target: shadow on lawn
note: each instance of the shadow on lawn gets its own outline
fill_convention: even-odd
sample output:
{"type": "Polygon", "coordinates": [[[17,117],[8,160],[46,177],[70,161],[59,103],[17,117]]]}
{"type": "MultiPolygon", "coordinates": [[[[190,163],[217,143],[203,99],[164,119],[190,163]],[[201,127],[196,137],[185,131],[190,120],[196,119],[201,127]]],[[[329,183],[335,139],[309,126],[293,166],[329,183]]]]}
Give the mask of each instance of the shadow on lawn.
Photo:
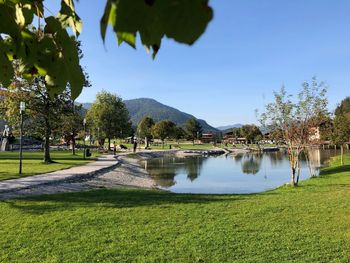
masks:
{"type": "Polygon", "coordinates": [[[321,177],[324,176],[330,175],[333,174],[346,172],[350,172],[350,165],[342,165],[344,166],[339,166],[331,167],[324,169],[321,173],[321,177]]]}
{"type": "Polygon", "coordinates": [[[48,212],[53,212],[74,209],[99,207],[114,208],[129,208],[146,206],[151,208],[161,206],[167,207],[168,205],[179,204],[204,204],[214,202],[220,202],[229,200],[234,201],[243,200],[249,198],[249,195],[210,195],[188,194],[175,194],[156,190],[152,191],[142,190],[94,190],[94,191],[75,193],[70,193],[38,196],[34,197],[29,197],[22,199],[1,201],[14,208],[19,209],[24,212],[35,214],[40,214],[48,212]]]}

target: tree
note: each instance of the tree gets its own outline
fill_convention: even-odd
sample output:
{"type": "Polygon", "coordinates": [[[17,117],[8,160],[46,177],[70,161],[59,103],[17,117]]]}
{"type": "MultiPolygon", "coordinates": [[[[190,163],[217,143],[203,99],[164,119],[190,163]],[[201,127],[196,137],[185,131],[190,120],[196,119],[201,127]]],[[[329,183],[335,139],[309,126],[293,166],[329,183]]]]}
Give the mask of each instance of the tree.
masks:
{"type": "Polygon", "coordinates": [[[146,150],[149,146],[149,140],[152,139],[152,128],[154,125],[155,124],[153,119],[149,116],[145,116],[139,123],[137,129],[137,133],[139,137],[144,138],[145,138],[145,148],[146,150]]]}
{"type": "Polygon", "coordinates": [[[108,139],[108,149],[110,149],[111,139],[115,137],[120,137],[129,133],[131,129],[131,123],[129,118],[129,114],[124,103],[121,98],[114,94],[109,93],[105,91],[102,91],[97,94],[94,102],[91,107],[87,112],[86,116],[89,124],[94,134],[97,134],[101,137],[108,139]]]}
{"type": "Polygon", "coordinates": [[[342,115],[349,119],[350,119],[350,96],[341,101],[341,102],[337,107],[335,111],[335,115],[342,115]]]}
{"type": "Polygon", "coordinates": [[[172,135],[173,135],[176,124],[168,120],[163,120],[158,122],[152,127],[152,134],[154,138],[158,138],[161,139],[163,148],[164,148],[164,140],[172,135]]]}
{"type": "Polygon", "coordinates": [[[190,118],[185,124],[185,129],[190,140],[192,140],[194,146],[194,143],[195,139],[198,139],[202,132],[202,127],[200,123],[199,123],[197,119],[193,118],[190,118]]]}
{"type": "Polygon", "coordinates": [[[16,79],[8,89],[0,91],[2,95],[5,95],[5,99],[1,103],[3,108],[6,108],[5,119],[13,126],[18,126],[19,120],[19,105],[22,100],[26,103],[26,111],[25,113],[28,118],[26,122],[26,128],[27,132],[33,135],[44,139],[44,162],[49,163],[53,162],[50,156],[50,137],[55,129],[61,128],[62,121],[71,107],[72,102],[69,89],[58,95],[50,96],[47,89],[44,81],[40,78],[33,78],[31,82],[21,78],[21,75],[16,75],[16,79]]]}
{"type": "Polygon", "coordinates": [[[248,142],[253,143],[255,143],[259,138],[261,141],[262,135],[262,134],[260,130],[256,125],[252,124],[253,125],[243,125],[241,128],[241,132],[240,132],[242,136],[246,138],[248,142]]]}
{"type": "Polygon", "coordinates": [[[64,138],[67,143],[71,142],[72,154],[75,155],[75,149],[76,143],[75,138],[78,134],[79,132],[83,130],[83,116],[81,111],[82,107],[82,105],[75,105],[72,101],[71,110],[67,112],[66,113],[64,117],[61,121],[61,125],[59,127],[59,131],[60,135],[64,138]]]}
{"type": "MultiPolygon", "coordinates": [[[[29,78],[41,76],[45,78],[45,84],[50,95],[58,94],[64,91],[69,83],[73,100],[79,95],[84,85],[84,73],[81,67],[77,48],[75,44],[75,37],[78,37],[82,30],[82,22],[75,10],[74,0],[61,0],[61,9],[57,15],[52,14],[44,5],[47,1],[41,0],[33,1],[20,0],[16,1],[0,1],[0,16],[1,20],[0,29],[0,82],[5,88],[11,84],[14,72],[10,63],[15,59],[21,60],[21,74],[29,78]],[[31,30],[38,21],[38,29],[44,24],[43,34],[31,30]],[[68,33],[73,32],[74,38],[68,33]]],[[[106,5],[100,24],[101,37],[104,41],[108,24],[112,27],[116,34],[119,44],[124,42],[135,48],[137,34],[139,35],[143,46],[148,50],[153,50],[153,58],[161,47],[161,40],[165,37],[171,38],[178,42],[191,45],[202,35],[213,15],[212,9],[208,5],[208,0],[181,0],[175,1],[133,0],[106,0],[106,5]]]]}
{"type": "Polygon", "coordinates": [[[310,142],[310,136],[311,128],[317,126],[319,121],[319,116],[327,116],[327,110],[326,87],[324,82],[319,83],[315,77],[314,77],[310,83],[305,81],[302,85],[302,89],[298,95],[296,103],[292,101],[292,95],[288,94],[283,86],[280,91],[274,93],[275,101],[266,105],[266,111],[261,116],[261,123],[270,130],[279,129],[281,130],[284,140],[288,148],[288,155],[291,168],[291,185],[296,186],[298,185],[300,172],[300,154],[304,151],[307,158],[307,147],[310,142]]]}
{"type": "Polygon", "coordinates": [[[176,141],[179,146],[179,140],[184,138],[186,134],[186,132],[181,126],[177,126],[174,128],[173,137],[176,141]]]}
{"type": "Polygon", "coordinates": [[[335,116],[334,123],[334,128],[333,133],[332,140],[334,144],[340,146],[341,150],[341,165],[345,164],[344,163],[343,158],[343,152],[344,152],[343,148],[345,143],[349,142],[350,138],[350,120],[346,117],[340,112],[336,112],[339,113],[335,116]]]}

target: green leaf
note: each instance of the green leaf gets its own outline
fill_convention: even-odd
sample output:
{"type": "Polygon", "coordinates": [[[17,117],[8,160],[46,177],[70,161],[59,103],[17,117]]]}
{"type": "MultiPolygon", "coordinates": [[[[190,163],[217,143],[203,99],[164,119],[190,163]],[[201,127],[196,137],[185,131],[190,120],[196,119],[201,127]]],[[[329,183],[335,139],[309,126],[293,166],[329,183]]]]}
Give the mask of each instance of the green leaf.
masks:
{"type": "Polygon", "coordinates": [[[142,44],[149,50],[153,49],[153,58],[161,46],[161,40],[166,36],[175,40],[175,41],[191,45],[202,35],[213,16],[213,11],[209,6],[207,0],[155,0],[151,1],[139,0],[108,0],[103,17],[102,17],[100,26],[102,39],[105,39],[107,24],[111,24],[117,36],[119,46],[123,41],[135,48],[135,38],[138,31],[140,35],[142,44]]]}
{"type": "Polygon", "coordinates": [[[131,47],[135,48],[136,46],[136,34],[134,33],[121,32],[117,32],[117,35],[118,45],[120,45],[124,42],[125,42],[131,46],[131,47]]]}
{"type": "Polygon", "coordinates": [[[11,80],[13,76],[14,72],[12,65],[12,64],[8,58],[7,54],[4,52],[2,51],[4,50],[3,47],[2,43],[0,43],[0,83],[5,87],[9,86],[11,84],[11,80]]]}
{"type": "MultiPolygon", "coordinates": [[[[107,2],[105,8],[104,13],[100,21],[100,31],[103,42],[105,41],[106,31],[108,24],[109,24],[112,7],[113,4],[115,9],[115,5],[110,1],[112,0],[107,0],[107,2]]],[[[114,13],[115,15],[115,10],[114,13]]]]}
{"type": "Polygon", "coordinates": [[[161,22],[164,27],[164,32],[168,38],[172,38],[178,42],[185,43],[190,45],[194,43],[204,32],[210,20],[212,19],[213,15],[212,9],[208,5],[208,0],[178,0],[176,1],[156,1],[155,6],[161,22]]]}
{"type": "Polygon", "coordinates": [[[58,19],[61,23],[63,28],[70,27],[71,27],[76,36],[79,36],[82,30],[82,22],[80,18],[75,11],[74,4],[72,0],[62,0],[61,3],[61,9],[58,15],[58,19]]]}
{"type": "Polygon", "coordinates": [[[21,37],[20,33],[21,27],[16,22],[14,18],[15,18],[15,9],[6,4],[0,4],[0,22],[1,20],[0,27],[0,33],[2,34],[6,34],[12,37],[15,42],[17,41],[18,45],[20,45],[21,37]]]}

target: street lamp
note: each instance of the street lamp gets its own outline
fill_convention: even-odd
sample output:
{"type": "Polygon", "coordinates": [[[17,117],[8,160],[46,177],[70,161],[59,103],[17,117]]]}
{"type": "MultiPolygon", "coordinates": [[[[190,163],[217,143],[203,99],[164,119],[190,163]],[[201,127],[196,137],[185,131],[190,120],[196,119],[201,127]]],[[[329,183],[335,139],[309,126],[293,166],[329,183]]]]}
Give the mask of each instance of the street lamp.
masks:
{"type": "Polygon", "coordinates": [[[19,170],[19,174],[22,175],[22,151],[23,153],[22,144],[23,128],[23,114],[25,110],[25,102],[20,102],[20,157],[19,170]]]}
{"type": "Polygon", "coordinates": [[[86,118],[83,119],[84,132],[83,143],[84,147],[83,152],[84,150],[83,154],[83,158],[85,161],[86,157],[86,147],[85,143],[86,133],[86,118]]]}

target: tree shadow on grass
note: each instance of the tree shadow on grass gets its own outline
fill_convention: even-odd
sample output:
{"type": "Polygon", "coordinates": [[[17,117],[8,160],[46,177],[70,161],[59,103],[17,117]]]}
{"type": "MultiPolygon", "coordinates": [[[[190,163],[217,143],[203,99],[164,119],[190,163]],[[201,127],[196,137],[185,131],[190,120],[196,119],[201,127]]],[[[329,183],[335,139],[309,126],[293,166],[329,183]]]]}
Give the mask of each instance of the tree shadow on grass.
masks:
{"type": "Polygon", "coordinates": [[[249,195],[213,195],[191,194],[176,194],[162,191],[152,190],[118,190],[120,189],[104,190],[96,190],[85,192],[73,193],[55,194],[30,197],[14,200],[6,200],[2,202],[7,204],[14,208],[18,209],[24,212],[34,214],[40,214],[74,209],[99,207],[114,208],[155,207],[165,207],[177,204],[204,204],[216,202],[233,201],[242,201],[249,198],[249,195]]]}
{"type": "Polygon", "coordinates": [[[322,178],[324,176],[332,175],[333,174],[346,172],[350,172],[350,165],[342,165],[344,166],[340,166],[330,167],[325,169],[321,172],[321,176],[320,178],[322,178]]]}

